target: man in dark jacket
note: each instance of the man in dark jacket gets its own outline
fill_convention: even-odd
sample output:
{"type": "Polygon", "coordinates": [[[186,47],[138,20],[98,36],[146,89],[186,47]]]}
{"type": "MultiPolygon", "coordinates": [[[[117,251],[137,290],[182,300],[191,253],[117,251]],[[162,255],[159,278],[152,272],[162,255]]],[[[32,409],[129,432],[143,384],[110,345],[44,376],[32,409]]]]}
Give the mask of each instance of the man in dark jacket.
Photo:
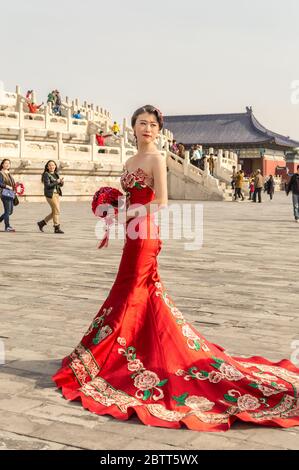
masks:
{"type": "Polygon", "coordinates": [[[297,165],[297,172],[293,174],[286,188],[286,192],[287,196],[291,191],[292,193],[292,197],[294,214],[295,222],[299,223],[299,165],[297,165]]]}
{"type": "Polygon", "coordinates": [[[268,193],[266,194],[269,194],[270,198],[271,201],[273,198],[275,186],[275,182],[273,177],[271,174],[268,179],[265,183],[264,187],[264,191],[268,193]]]}

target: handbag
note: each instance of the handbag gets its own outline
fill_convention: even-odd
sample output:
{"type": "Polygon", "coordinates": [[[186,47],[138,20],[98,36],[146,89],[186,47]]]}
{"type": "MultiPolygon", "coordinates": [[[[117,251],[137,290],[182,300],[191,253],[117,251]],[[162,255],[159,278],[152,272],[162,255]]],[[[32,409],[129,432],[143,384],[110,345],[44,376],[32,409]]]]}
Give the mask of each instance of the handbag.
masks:
{"type": "Polygon", "coordinates": [[[19,199],[17,195],[18,194],[16,194],[13,200],[13,205],[15,206],[19,205],[20,201],[19,203],[19,199]]]}
{"type": "Polygon", "coordinates": [[[12,190],[5,188],[2,191],[2,197],[6,197],[10,199],[15,199],[16,193],[12,190]]]}

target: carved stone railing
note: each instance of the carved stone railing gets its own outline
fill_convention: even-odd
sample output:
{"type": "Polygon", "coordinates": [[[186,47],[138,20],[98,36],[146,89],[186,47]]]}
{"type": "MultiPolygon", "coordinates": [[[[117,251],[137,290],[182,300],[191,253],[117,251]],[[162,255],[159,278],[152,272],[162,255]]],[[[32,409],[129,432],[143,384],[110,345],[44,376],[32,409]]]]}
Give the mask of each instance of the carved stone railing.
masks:
{"type": "Polygon", "coordinates": [[[234,165],[237,172],[241,167],[238,163],[238,157],[236,153],[227,151],[220,150],[217,151],[217,157],[215,157],[215,167],[214,174],[217,178],[226,183],[230,184],[233,171],[233,167],[234,165]]]}
{"type": "Polygon", "coordinates": [[[0,140],[0,158],[1,160],[5,158],[13,159],[14,158],[19,158],[20,152],[20,141],[12,140],[0,140]]]}
{"type": "MultiPolygon", "coordinates": [[[[90,104],[85,101],[81,104],[78,98],[74,100],[70,101],[68,97],[62,102],[61,109],[61,116],[57,116],[53,112],[50,104],[45,104],[35,113],[30,113],[28,107],[26,98],[21,93],[19,85],[16,88],[16,93],[12,93],[5,91],[0,85],[0,127],[17,127],[22,128],[24,127],[41,129],[42,128],[64,132],[77,132],[86,133],[88,128],[88,122],[93,121],[106,132],[110,130],[112,123],[111,114],[104,108],[90,104]],[[72,117],[80,109],[83,119],[76,119],[72,117]]],[[[37,102],[35,91],[32,94],[32,101],[37,102]]]]}
{"type": "Polygon", "coordinates": [[[190,182],[194,182],[201,186],[205,189],[207,193],[213,193],[215,197],[224,198],[224,191],[219,182],[216,178],[211,175],[209,171],[208,164],[206,164],[204,170],[199,169],[190,163],[189,153],[187,150],[185,153],[185,157],[183,158],[167,150],[167,165],[169,170],[174,172],[182,178],[188,178],[190,182]]]}
{"type": "Polygon", "coordinates": [[[62,133],[57,133],[56,140],[26,140],[24,130],[21,130],[18,140],[0,139],[0,158],[8,158],[21,160],[26,159],[45,161],[52,159],[58,162],[61,160],[72,162],[90,162],[103,160],[109,163],[117,163],[122,164],[137,151],[133,148],[131,149],[126,147],[123,138],[120,139],[120,145],[116,146],[108,145],[100,147],[96,144],[94,136],[90,136],[90,143],[80,143],[63,141],[62,137],[62,133]]]}

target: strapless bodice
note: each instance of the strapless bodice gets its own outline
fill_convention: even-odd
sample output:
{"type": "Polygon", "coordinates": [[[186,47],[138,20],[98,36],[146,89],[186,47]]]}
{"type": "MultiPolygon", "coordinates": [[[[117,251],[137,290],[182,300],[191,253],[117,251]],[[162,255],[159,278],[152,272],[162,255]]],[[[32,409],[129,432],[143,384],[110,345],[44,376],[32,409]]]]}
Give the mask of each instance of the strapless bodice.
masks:
{"type": "Polygon", "coordinates": [[[121,174],[120,180],[121,186],[127,197],[127,206],[134,204],[146,204],[154,199],[155,196],[154,191],[154,178],[150,176],[142,169],[138,167],[136,171],[130,172],[126,170],[121,174]]]}

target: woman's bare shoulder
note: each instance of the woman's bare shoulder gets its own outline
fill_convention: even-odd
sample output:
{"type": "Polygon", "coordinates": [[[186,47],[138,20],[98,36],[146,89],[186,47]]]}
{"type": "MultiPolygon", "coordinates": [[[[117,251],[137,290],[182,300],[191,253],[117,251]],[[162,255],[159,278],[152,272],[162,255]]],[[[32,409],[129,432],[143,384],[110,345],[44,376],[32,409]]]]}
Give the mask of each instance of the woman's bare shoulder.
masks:
{"type": "Polygon", "coordinates": [[[164,158],[161,152],[157,151],[150,154],[148,156],[149,161],[153,164],[155,164],[160,161],[163,161],[164,158]]]}
{"type": "Polygon", "coordinates": [[[130,163],[134,156],[132,156],[128,158],[123,165],[123,166],[125,170],[128,169],[128,162],[130,166],[130,163]]]}
{"type": "Polygon", "coordinates": [[[160,167],[166,164],[166,160],[164,156],[160,153],[162,152],[157,152],[155,153],[154,153],[150,156],[150,160],[152,168],[156,167],[160,167]]]}

